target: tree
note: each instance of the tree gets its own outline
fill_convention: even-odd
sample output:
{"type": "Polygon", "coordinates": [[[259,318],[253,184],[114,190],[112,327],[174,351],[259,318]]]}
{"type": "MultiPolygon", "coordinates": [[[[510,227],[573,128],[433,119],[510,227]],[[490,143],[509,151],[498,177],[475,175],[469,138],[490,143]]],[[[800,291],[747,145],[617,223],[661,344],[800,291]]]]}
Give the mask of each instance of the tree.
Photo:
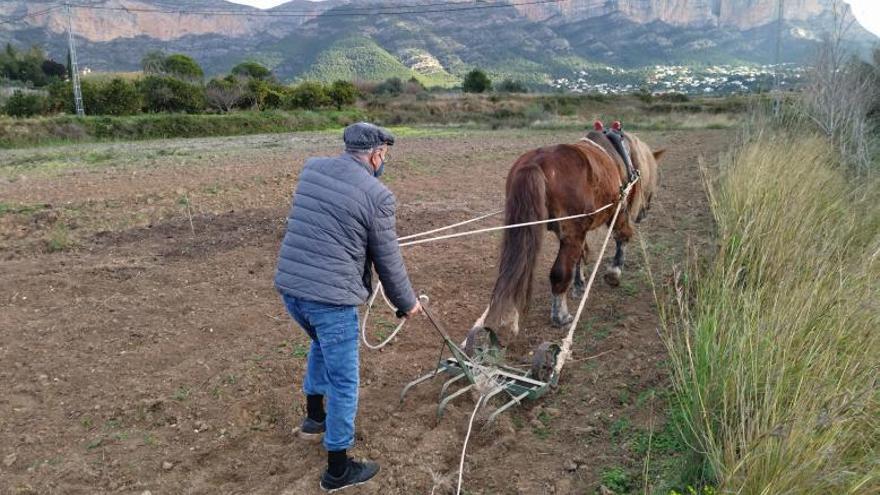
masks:
{"type": "Polygon", "coordinates": [[[488,76],[482,71],[478,69],[475,69],[466,74],[462,86],[463,92],[478,93],[482,93],[491,90],[492,86],[492,83],[488,76]]]}
{"type": "Polygon", "coordinates": [[[51,59],[48,59],[43,61],[41,68],[43,72],[47,77],[52,78],[56,80],[63,79],[67,73],[67,69],[66,66],[51,59]]]}
{"type": "Polygon", "coordinates": [[[308,81],[302,83],[291,90],[291,93],[286,106],[289,108],[302,108],[312,110],[325,106],[330,102],[330,100],[324,87],[321,83],[308,81]]]}
{"type": "Polygon", "coordinates": [[[231,71],[232,75],[262,80],[269,80],[273,78],[272,72],[267,68],[256,62],[250,61],[246,61],[235,66],[231,71]]]}
{"type": "Polygon", "coordinates": [[[138,82],[138,89],[143,97],[145,110],[149,112],[175,112],[198,113],[205,109],[205,90],[201,85],[191,84],[172,77],[148,76],[138,82]]]}
{"type": "Polygon", "coordinates": [[[197,62],[192,58],[186,55],[180,54],[174,54],[167,57],[164,62],[164,71],[169,75],[187,81],[201,81],[204,76],[204,72],[197,62]]]}
{"type": "Polygon", "coordinates": [[[238,106],[244,97],[247,90],[246,83],[242,78],[229,76],[231,77],[213,79],[206,85],[206,101],[209,106],[223,112],[229,112],[238,106]]]}
{"type": "Polygon", "coordinates": [[[358,91],[354,84],[350,82],[341,80],[336,80],[330,87],[327,92],[330,100],[339,110],[343,106],[353,105],[357,99],[358,91]]]}
{"type": "Polygon", "coordinates": [[[31,117],[45,113],[48,109],[48,103],[46,97],[33,93],[26,93],[18,90],[10,97],[3,108],[5,113],[13,117],[31,117]]]}
{"type": "Polygon", "coordinates": [[[83,85],[84,99],[86,99],[85,105],[92,114],[118,116],[138,114],[143,106],[142,96],[133,82],[120,78],[114,78],[110,82],[96,85],[88,84],[83,85]]]}
{"type": "Polygon", "coordinates": [[[141,66],[145,75],[160,75],[165,73],[165,64],[166,56],[162,51],[154,50],[145,54],[141,61],[141,66]]]}
{"type": "Polygon", "coordinates": [[[874,80],[859,67],[845,47],[845,35],[851,25],[850,17],[846,14],[848,7],[839,0],[832,0],[832,30],[824,35],[810,73],[810,83],[803,94],[808,116],[824,134],[831,138],[836,145],[841,156],[846,157],[864,171],[872,164],[869,114],[874,95],[874,80]]]}

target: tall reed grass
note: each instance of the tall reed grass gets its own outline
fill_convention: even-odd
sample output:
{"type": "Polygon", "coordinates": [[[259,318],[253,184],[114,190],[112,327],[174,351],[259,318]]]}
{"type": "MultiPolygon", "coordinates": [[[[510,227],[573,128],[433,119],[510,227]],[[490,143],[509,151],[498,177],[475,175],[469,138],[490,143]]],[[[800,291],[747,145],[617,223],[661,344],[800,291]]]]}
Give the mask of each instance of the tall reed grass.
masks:
{"type": "Polygon", "coordinates": [[[708,480],[723,493],[750,494],[880,494],[880,252],[880,184],[856,183],[837,159],[832,144],[819,137],[790,137],[783,134],[758,136],[728,158],[707,182],[719,237],[718,252],[710,262],[694,262],[677,280],[674,303],[667,306],[664,317],[665,337],[670,352],[676,403],[686,420],[686,437],[708,467],[708,480]]]}

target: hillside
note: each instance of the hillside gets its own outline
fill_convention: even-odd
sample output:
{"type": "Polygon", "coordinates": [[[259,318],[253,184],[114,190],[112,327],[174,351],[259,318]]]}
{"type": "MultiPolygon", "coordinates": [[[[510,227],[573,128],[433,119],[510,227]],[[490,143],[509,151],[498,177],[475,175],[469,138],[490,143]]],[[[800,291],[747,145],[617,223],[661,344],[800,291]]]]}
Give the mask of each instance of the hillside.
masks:
{"type": "MultiPolygon", "coordinates": [[[[568,0],[539,4],[517,0],[516,5],[496,9],[505,2],[447,4],[425,1],[400,3],[366,0],[293,1],[265,12],[219,0],[97,0],[72,9],[81,65],[99,71],[135,71],[144,52],[157,49],[195,55],[208,74],[223,73],[243,59],[254,59],[271,66],[282,79],[378,79],[414,76],[429,84],[450,84],[472,67],[485,68],[494,78],[511,77],[538,85],[595,66],[635,68],[654,65],[763,64],[774,62],[776,41],[776,0],[568,0]]],[[[831,24],[830,0],[786,0],[781,61],[801,64],[809,59],[824,29],[831,24]]],[[[66,12],[59,7],[51,12],[0,25],[0,41],[23,46],[42,44],[58,61],[66,58],[66,12]]],[[[55,2],[11,0],[0,3],[0,17],[13,20],[57,6],[55,2]]],[[[850,31],[850,42],[856,50],[865,50],[878,40],[856,24],[850,31]]]]}

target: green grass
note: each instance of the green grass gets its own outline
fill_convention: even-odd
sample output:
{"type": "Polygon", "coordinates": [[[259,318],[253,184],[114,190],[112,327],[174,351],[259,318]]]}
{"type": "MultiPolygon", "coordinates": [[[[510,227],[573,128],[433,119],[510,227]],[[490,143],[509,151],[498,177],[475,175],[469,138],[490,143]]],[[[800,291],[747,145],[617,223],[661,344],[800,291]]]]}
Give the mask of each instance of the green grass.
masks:
{"type": "Polygon", "coordinates": [[[664,322],[675,391],[674,403],[682,415],[687,441],[701,455],[696,462],[708,465],[719,493],[834,494],[880,493],[880,395],[877,382],[880,351],[880,191],[876,178],[855,184],[847,168],[839,164],[832,145],[821,138],[780,133],[750,142],[723,163],[720,173],[711,181],[710,198],[717,225],[719,251],[709,263],[695,263],[677,283],[677,300],[665,310],[664,322]]]}
{"type": "Polygon", "coordinates": [[[603,471],[600,476],[602,485],[608,488],[618,494],[624,494],[629,492],[633,485],[633,481],[630,474],[624,469],[620,467],[614,467],[603,471]]]}
{"type": "Polygon", "coordinates": [[[186,386],[180,386],[174,393],[172,397],[175,400],[180,402],[184,401],[189,398],[191,393],[191,389],[186,386]]]}
{"type": "Polygon", "coordinates": [[[154,434],[150,433],[145,433],[143,436],[143,441],[144,445],[149,446],[155,446],[159,444],[158,440],[154,434]]]}
{"type": "Polygon", "coordinates": [[[48,240],[46,242],[46,248],[48,252],[60,252],[69,249],[73,244],[68,227],[62,223],[58,222],[50,233],[48,240]]]}
{"type": "Polygon", "coordinates": [[[43,210],[47,208],[47,206],[43,204],[32,204],[10,203],[0,201],[0,216],[11,214],[16,214],[29,215],[43,210]]]}

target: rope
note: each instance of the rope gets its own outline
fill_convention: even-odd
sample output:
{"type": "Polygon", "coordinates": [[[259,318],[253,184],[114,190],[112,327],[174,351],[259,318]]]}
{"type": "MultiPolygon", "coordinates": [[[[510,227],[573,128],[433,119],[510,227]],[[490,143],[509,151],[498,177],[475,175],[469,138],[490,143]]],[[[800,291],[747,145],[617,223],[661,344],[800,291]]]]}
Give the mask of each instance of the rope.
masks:
{"type": "Polygon", "coordinates": [[[398,241],[403,241],[428,235],[442,231],[451,229],[488,218],[503,213],[503,209],[471,219],[454,224],[419,233],[398,238],[398,241]]]}
{"type": "Polygon", "coordinates": [[[470,417],[468,428],[465,439],[460,460],[458,482],[456,495],[460,495],[462,486],[464,462],[466,454],[467,446],[470,437],[475,416],[481,406],[486,395],[481,395],[477,402],[473,411],[470,417]]]}
{"type": "Polygon", "coordinates": [[[617,218],[627,198],[633,187],[640,178],[636,177],[637,178],[628,184],[617,203],[617,207],[607,232],[601,249],[598,255],[584,293],[579,304],[577,311],[561,348],[557,362],[554,371],[557,376],[561,373],[562,368],[571,353],[571,347],[573,340],[574,332],[584,309],[597,273],[601,264],[606,249],[617,218]]]}
{"type": "Polygon", "coordinates": [[[425,239],[400,243],[399,246],[404,247],[442,240],[490,232],[550,223],[592,216],[613,206],[616,203],[610,203],[592,212],[572,215],[564,217],[520,223],[474,230],[451,234],[425,239]]]}
{"type": "MultiPolygon", "coordinates": [[[[610,203],[589,213],[576,214],[564,217],[486,228],[400,243],[399,247],[404,247],[477,234],[563,221],[591,216],[601,212],[615,205],[615,203],[610,203]]],[[[366,329],[370,312],[379,293],[388,307],[396,313],[397,309],[386,297],[380,281],[368,301],[361,327],[361,338],[366,347],[372,350],[378,350],[384,347],[393,340],[406,324],[407,320],[403,319],[386,339],[377,345],[372,344],[367,340],[366,329]]],[[[616,219],[625,200],[638,178],[629,184],[617,202],[617,209],[612,220],[610,229],[597,262],[597,267],[594,269],[574,322],[578,321],[595,276],[597,268],[605,249],[616,219]]],[[[500,210],[454,224],[399,238],[398,241],[413,239],[479,221],[500,214],[504,210],[500,210]]],[[[573,333],[573,326],[569,336],[573,333]]]]}
{"type": "Polygon", "coordinates": [[[367,339],[366,330],[368,320],[371,309],[378,295],[381,293],[384,300],[390,309],[396,313],[397,309],[388,300],[383,291],[381,282],[379,282],[376,288],[373,292],[369,300],[365,311],[361,328],[361,338],[365,346],[372,350],[377,350],[381,349],[394,339],[407,322],[406,318],[402,319],[393,332],[383,341],[379,344],[375,345],[371,344],[367,339]]]}

